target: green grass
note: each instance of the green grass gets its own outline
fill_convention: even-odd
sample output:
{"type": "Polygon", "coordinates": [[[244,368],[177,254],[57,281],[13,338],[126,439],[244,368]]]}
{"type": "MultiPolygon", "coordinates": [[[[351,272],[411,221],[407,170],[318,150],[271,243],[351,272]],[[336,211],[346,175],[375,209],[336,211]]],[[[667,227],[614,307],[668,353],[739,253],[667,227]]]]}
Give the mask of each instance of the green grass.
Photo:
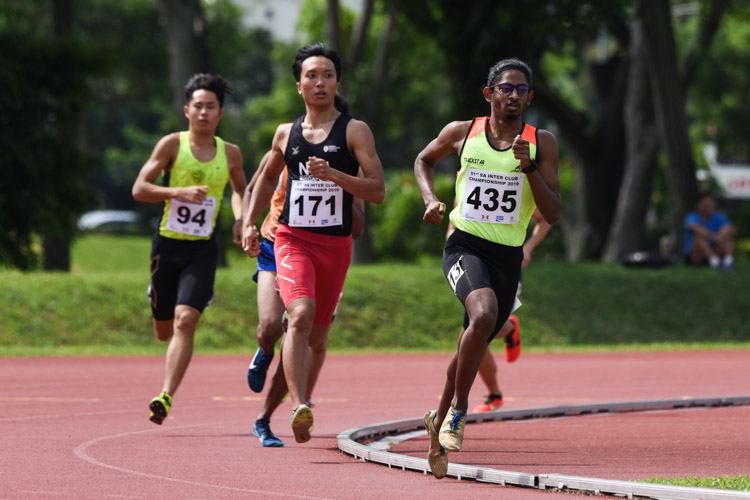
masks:
{"type": "Polygon", "coordinates": [[[750,476],[724,476],[712,478],[696,478],[692,477],[684,478],[652,478],[641,481],[643,482],[676,486],[680,486],[718,489],[742,491],[746,492],[750,491],[750,476]]]}
{"type": "MultiPolygon", "coordinates": [[[[681,266],[665,269],[633,269],[614,264],[549,262],[535,261],[524,273],[523,306],[517,313],[521,320],[525,349],[532,351],[587,350],[649,350],[749,348],[750,336],[746,322],[750,262],[740,261],[737,274],[729,275],[681,266]]],[[[0,327],[0,356],[90,354],[163,353],[164,345],[154,339],[146,295],[150,238],[96,235],[80,238],[74,247],[72,273],[25,273],[0,270],[0,299],[5,306],[0,327]]],[[[412,264],[391,263],[353,266],[349,273],[343,299],[330,339],[330,348],[337,351],[446,351],[453,350],[464,312],[443,277],[438,259],[412,264]]],[[[204,313],[196,340],[197,352],[250,352],[254,349],[257,320],[255,284],[251,279],[255,262],[232,248],[229,267],[218,270],[214,304],[204,313]]]]}

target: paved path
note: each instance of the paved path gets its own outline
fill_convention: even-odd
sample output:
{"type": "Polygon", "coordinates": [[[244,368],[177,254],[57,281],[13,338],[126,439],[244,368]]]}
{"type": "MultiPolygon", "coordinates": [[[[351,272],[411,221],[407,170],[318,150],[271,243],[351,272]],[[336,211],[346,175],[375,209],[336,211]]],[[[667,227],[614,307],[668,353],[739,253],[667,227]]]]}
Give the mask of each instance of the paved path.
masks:
{"type": "MultiPolygon", "coordinates": [[[[147,401],[158,392],[163,368],[163,357],[63,358],[0,359],[0,498],[365,498],[569,498],[568,494],[537,491],[448,479],[440,481],[426,475],[358,462],[336,450],[336,435],[343,430],[380,422],[417,417],[436,405],[449,355],[329,355],[314,397],[315,428],[311,442],[297,446],[288,427],[291,406],[285,402],[271,423],[286,447],[265,450],[251,434],[251,423],[261,406],[260,397],[246,388],[245,375],[250,356],[195,356],[165,425],[157,426],[148,421],[147,401]]],[[[659,413],[589,417],[521,423],[488,423],[468,426],[465,450],[454,455],[466,463],[522,471],[543,466],[550,472],[630,479],[659,475],[670,476],[735,474],[750,471],[748,409],[730,408],[659,413]]],[[[750,351],[605,354],[524,354],[516,364],[498,363],[507,409],[574,403],[736,395],[750,393],[750,351]]],[[[424,455],[427,441],[417,438],[399,445],[403,451],[424,455]]],[[[478,382],[471,402],[480,401],[484,390],[478,382]]]]}

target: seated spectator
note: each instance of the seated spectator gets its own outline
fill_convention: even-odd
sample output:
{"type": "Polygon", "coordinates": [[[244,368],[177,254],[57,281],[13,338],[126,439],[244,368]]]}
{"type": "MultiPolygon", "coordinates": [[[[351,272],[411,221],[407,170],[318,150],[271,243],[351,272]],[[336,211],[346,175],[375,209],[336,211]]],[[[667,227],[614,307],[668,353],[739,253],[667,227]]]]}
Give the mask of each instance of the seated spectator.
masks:
{"type": "Polygon", "coordinates": [[[710,195],[706,194],[701,196],[696,205],[696,211],[687,215],[685,225],[685,245],[684,250],[685,262],[689,265],[708,265],[714,269],[728,271],[733,270],[734,237],[736,233],[736,229],[723,214],[717,212],[714,199],[710,195]]]}

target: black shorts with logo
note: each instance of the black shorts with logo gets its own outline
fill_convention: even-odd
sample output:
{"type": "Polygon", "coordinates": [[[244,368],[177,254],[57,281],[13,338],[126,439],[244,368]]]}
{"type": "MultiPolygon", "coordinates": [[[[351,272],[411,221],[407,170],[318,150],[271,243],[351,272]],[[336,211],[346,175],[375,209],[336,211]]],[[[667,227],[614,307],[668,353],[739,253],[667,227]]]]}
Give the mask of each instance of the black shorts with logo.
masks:
{"type": "MultiPolygon", "coordinates": [[[[523,248],[501,245],[456,229],[445,244],[443,255],[443,267],[444,273],[455,294],[464,306],[467,297],[471,291],[487,287],[494,291],[498,305],[498,317],[492,336],[488,339],[489,343],[500,330],[512,311],[521,274],[521,266],[523,258],[523,248]]],[[[468,315],[465,311],[463,325],[466,329],[469,325],[468,315]]]]}
{"type": "Polygon", "coordinates": [[[152,241],[151,262],[151,279],[147,295],[151,304],[153,318],[162,321],[174,320],[175,305],[187,305],[201,312],[212,302],[217,260],[217,245],[215,239],[190,241],[163,237],[157,233],[152,241]]]}

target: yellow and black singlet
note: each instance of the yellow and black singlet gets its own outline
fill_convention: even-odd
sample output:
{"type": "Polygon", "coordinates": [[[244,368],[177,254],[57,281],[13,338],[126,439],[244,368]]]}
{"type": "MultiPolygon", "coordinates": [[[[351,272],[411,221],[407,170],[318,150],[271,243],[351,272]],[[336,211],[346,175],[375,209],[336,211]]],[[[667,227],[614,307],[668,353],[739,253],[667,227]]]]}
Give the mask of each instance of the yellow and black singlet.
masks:
{"type": "MultiPolygon", "coordinates": [[[[529,184],[524,173],[521,172],[519,162],[514,156],[512,149],[498,150],[491,145],[486,135],[490,117],[474,118],[460,153],[460,168],[457,174],[456,189],[457,206],[450,212],[450,221],[456,228],[489,241],[508,246],[519,247],[523,245],[528,225],[536,206],[529,184]]],[[[522,138],[530,143],[530,153],[532,158],[536,158],[537,146],[537,128],[524,123],[521,132],[522,138]]]]}
{"type": "Polygon", "coordinates": [[[159,234],[168,238],[182,240],[209,240],[213,235],[224,191],[229,178],[228,167],[224,141],[216,136],[216,153],[213,159],[207,162],[201,162],[193,155],[190,145],[190,136],[188,131],[182,131],[180,135],[179,153],[172,168],[164,177],[164,185],[169,187],[208,186],[207,199],[201,204],[192,203],[176,198],[166,200],[159,228],[159,234]]]}

